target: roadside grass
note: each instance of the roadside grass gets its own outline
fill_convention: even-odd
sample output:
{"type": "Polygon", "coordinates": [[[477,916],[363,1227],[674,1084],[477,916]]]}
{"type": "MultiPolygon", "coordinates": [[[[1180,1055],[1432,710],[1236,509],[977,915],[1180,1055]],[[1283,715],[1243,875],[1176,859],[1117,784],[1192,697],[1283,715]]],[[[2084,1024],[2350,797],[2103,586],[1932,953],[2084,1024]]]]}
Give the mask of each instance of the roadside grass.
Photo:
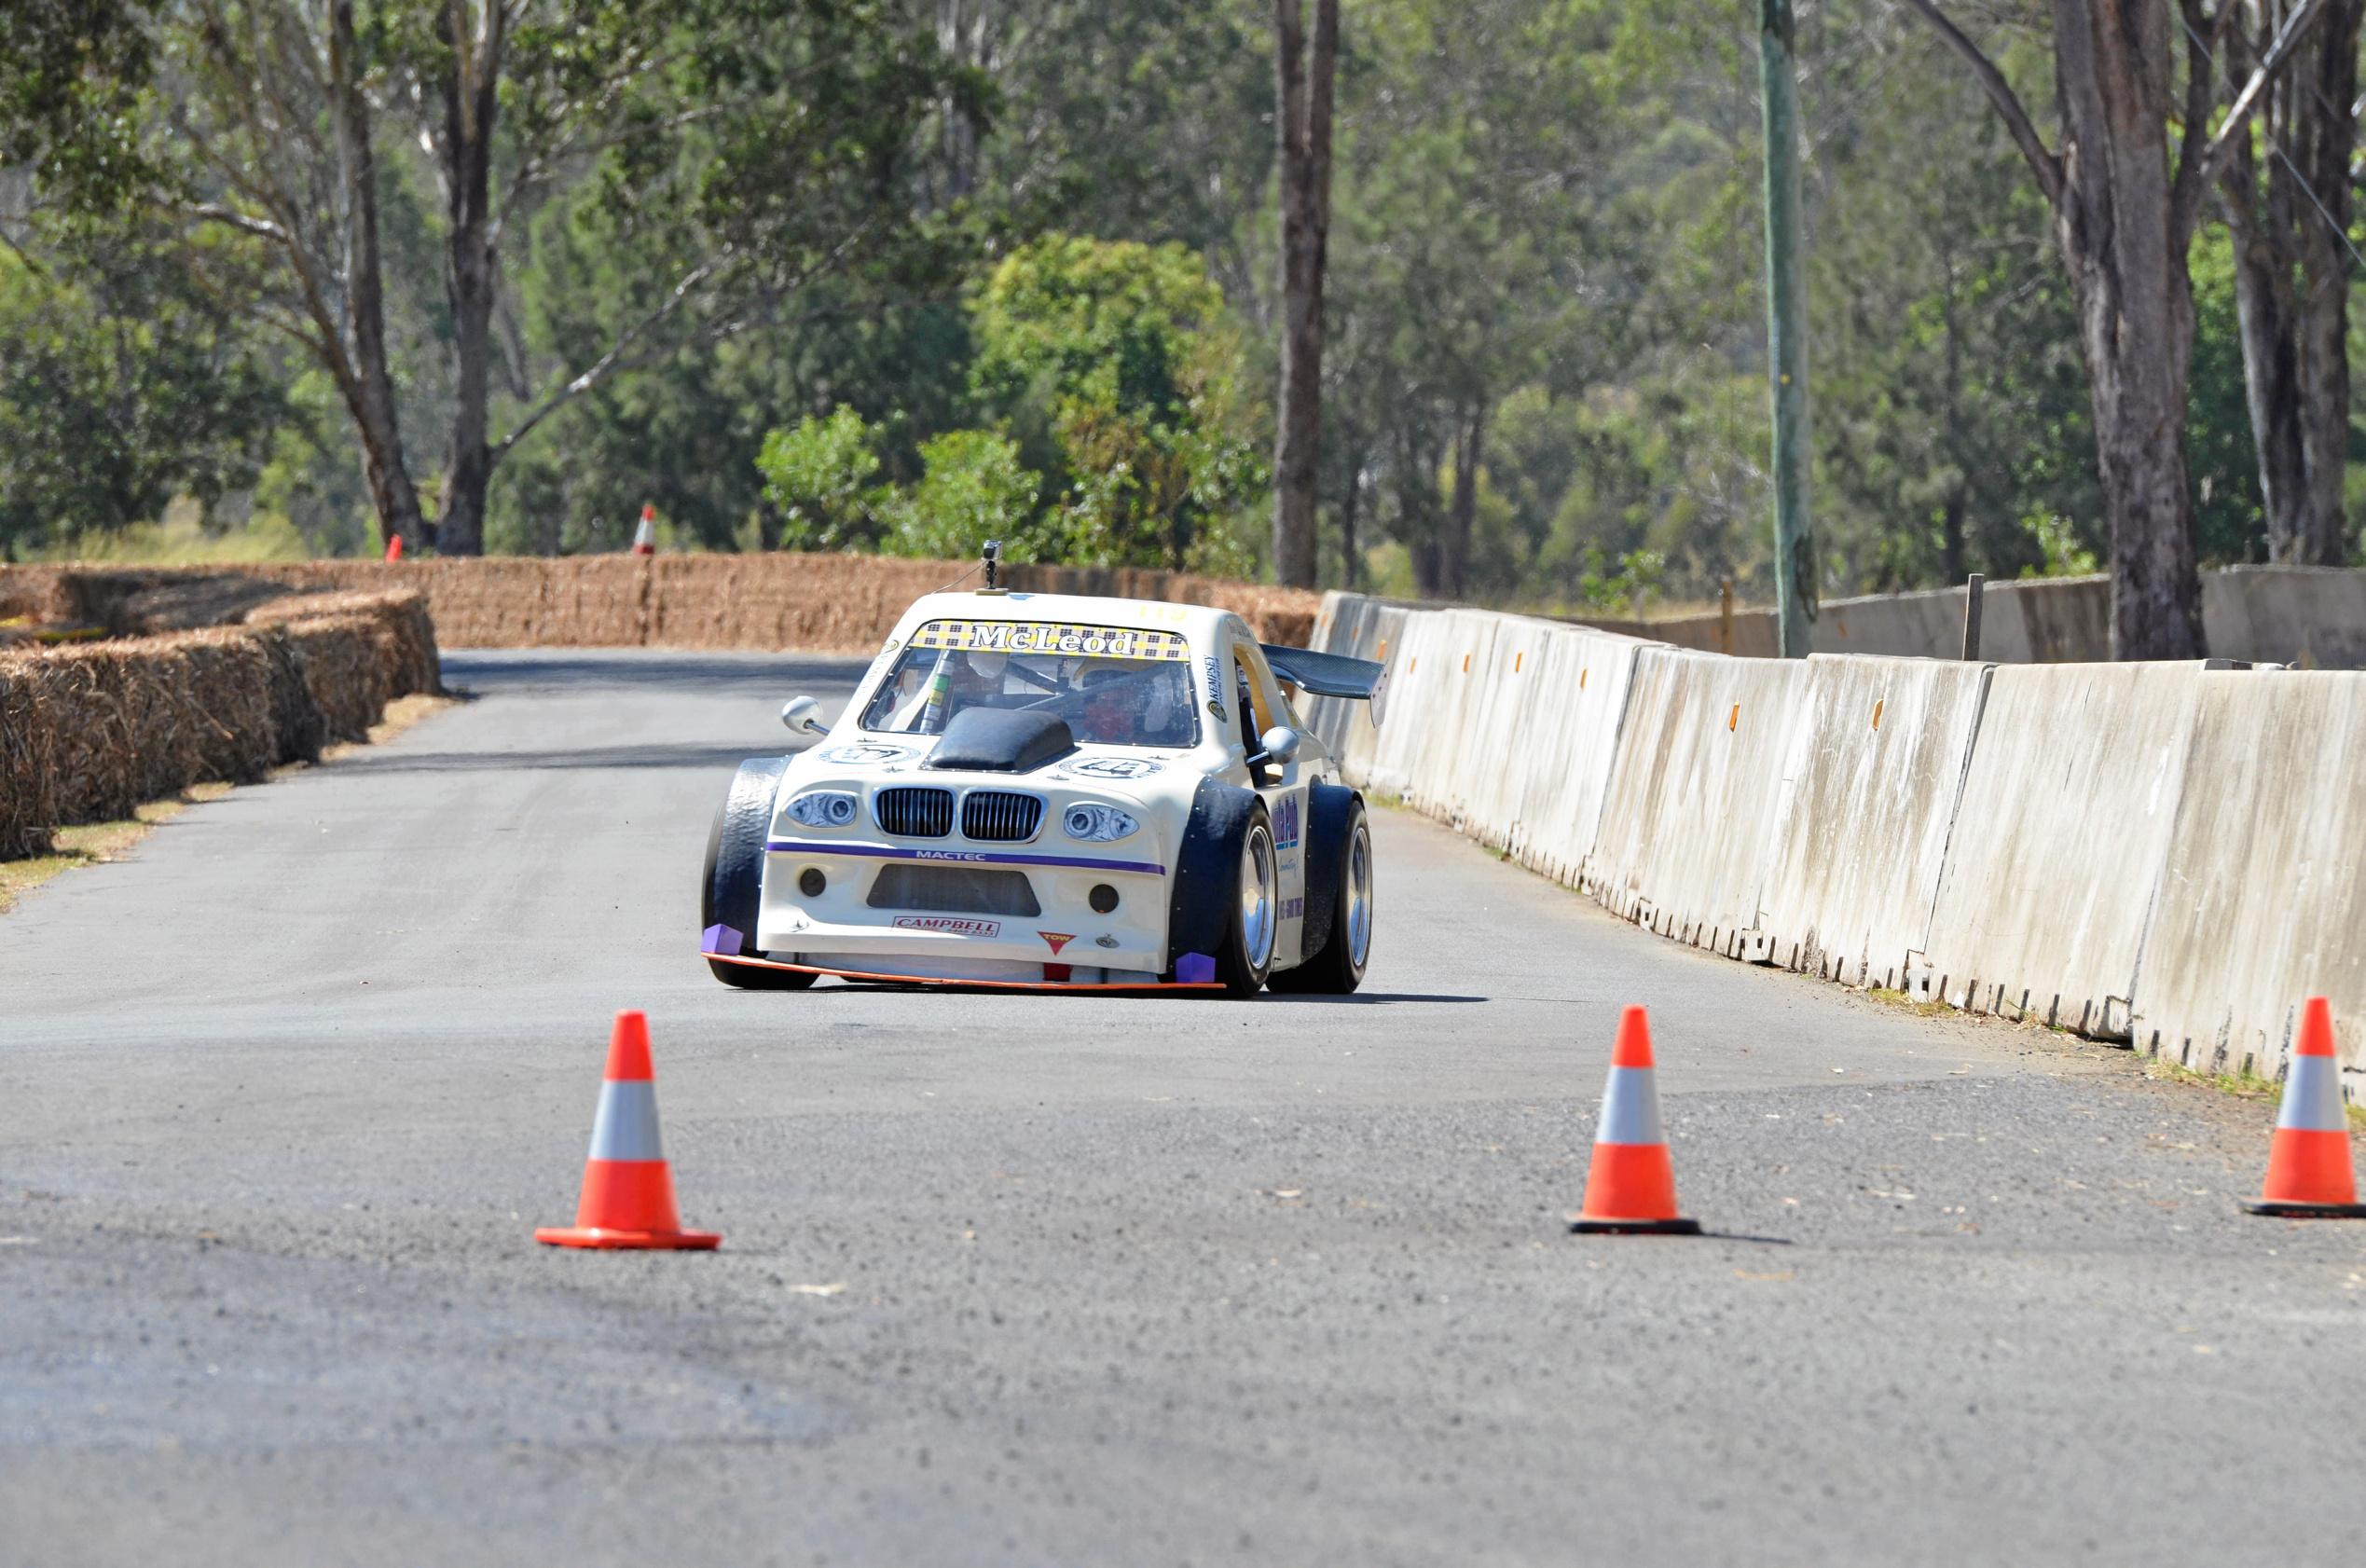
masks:
{"type": "MultiPolygon", "coordinates": [[[[175,796],[138,805],[131,818],[58,828],[52,832],[53,853],[0,863],[0,915],[11,912],[23,895],[76,868],[119,860],[158,826],[179,816],[188,805],[220,800],[236,787],[220,781],[195,784],[175,796]]],[[[464,700],[459,696],[413,695],[390,702],[380,722],[369,729],[369,744],[382,744],[431,715],[464,700]]],[[[362,749],[358,743],[341,743],[323,750],[322,762],[324,765],[362,749]]],[[[273,771],[273,779],[300,769],[306,764],[296,763],[273,771]]]]}
{"type": "Polygon", "coordinates": [[[1940,1001],[1918,1002],[1907,993],[1897,989],[1883,987],[1871,987],[1864,993],[1872,1000],[1901,1009],[1922,1017],[1934,1017],[1946,1015],[1956,1011],[1940,1001]]]}
{"type": "MultiPolygon", "coordinates": [[[[2126,1047],[2112,1046],[2136,1055],[2144,1076],[2153,1080],[2206,1088],[2235,1099],[2260,1103],[2271,1108],[2280,1106],[2284,1083],[2249,1070],[2212,1073],[2192,1069],[2164,1056],[2144,1056],[2126,1047]]],[[[1870,999],[1924,1017],[1953,1015],[1972,1021],[2015,1028],[2042,1030],[2075,1040],[2084,1040],[2073,1031],[2029,1018],[2017,1021],[1961,1011],[1941,1001],[1917,1003],[1906,992],[1874,986],[1862,993],[1870,999]]],[[[2366,1106],[2348,1104],[2345,1107],[2353,1130],[2366,1131],[2366,1106]]]]}

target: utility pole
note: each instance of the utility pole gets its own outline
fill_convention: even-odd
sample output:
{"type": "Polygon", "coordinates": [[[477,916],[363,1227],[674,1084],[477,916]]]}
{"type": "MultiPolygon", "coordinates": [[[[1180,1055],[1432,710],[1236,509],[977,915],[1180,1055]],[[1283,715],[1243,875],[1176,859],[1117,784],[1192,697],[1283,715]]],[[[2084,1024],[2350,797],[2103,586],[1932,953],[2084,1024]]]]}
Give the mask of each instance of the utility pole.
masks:
{"type": "Polygon", "coordinates": [[[1766,162],[1765,198],[1768,308],[1768,364],[1771,408],[1779,648],[1783,658],[1804,657],[1810,652],[1810,627],[1817,615],[1816,554],[1809,507],[1809,461],[1806,337],[1795,79],[1793,60],[1795,23],[1791,0],[1760,0],[1762,100],[1766,162]]]}

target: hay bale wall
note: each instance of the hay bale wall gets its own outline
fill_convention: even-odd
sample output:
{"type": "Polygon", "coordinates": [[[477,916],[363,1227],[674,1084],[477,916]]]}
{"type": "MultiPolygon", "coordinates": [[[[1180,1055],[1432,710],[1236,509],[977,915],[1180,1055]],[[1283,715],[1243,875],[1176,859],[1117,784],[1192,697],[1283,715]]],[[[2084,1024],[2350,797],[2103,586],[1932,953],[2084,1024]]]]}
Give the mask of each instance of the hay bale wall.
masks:
{"type": "Polygon", "coordinates": [[[417,593],[321,594],[274,599],[251,612],[248,625],[0,654],[0,860],[45,853],[54,827],[127,817],[135,806],[204,781],[251,782],[282,763],[316,760],[324,738],[362,739],[393,696],[441,689],[433,627],[417,593]]]}
{"type": "MultiPolygon", "coordinates": [[[[848,653],[873,652],[914,598],[964,580],[974,584],[973,565],[865,556],[776,553],[763,555],[610,556],[254,564],[235,569],[241,576],[307,595],[408,589],[423,594],[443,643],[469,647],[651,647],[848,653]]],[[[1013,565],[1004,574],[1011,586],[1026,591],[1093,594],[1207,604],[1240,612],[1263,640],[1304,645],[1321,600],[1314,593],[1152,571],[1013,565]]],[[[128,632],[154,628],[134,623],[141,615],[200,602],[199,592],[168,592],[174,585],[207,579],[206,595],[227,598],[221,568],[135,571],[0,567],[0,598],[19,573],[26,574],[24,592],[64,612],[50,615],[128,632]]],[[[275,600],[255,613],[277,618],[307,614],[303,597],[275,600]]]]}

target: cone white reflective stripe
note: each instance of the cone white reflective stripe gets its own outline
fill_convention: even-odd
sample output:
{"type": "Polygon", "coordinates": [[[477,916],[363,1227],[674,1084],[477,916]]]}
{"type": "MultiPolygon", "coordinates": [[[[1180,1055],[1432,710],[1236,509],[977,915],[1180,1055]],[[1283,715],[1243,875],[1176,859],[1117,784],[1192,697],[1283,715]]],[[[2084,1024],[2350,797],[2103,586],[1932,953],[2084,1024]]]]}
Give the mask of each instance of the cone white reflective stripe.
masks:
{"type": "Polygon", "coordinates": [[[2330,1055],[2298,1054],[2291,1057],[2277,1125],[2287,1129],[2347,1133],[2347,1119],[2340,1090],[2338,1058],[2330,1055]]]}
{"type": "Polygon", "coordinates": [[[1611,1066],[1595,1141],[1599,1144],[1638,1145],[1656,1144],[1665,1142],[1652,1068],[1611,1066]]]}
{"type": "Polygon", "coordinates": [[[658,1161],[663,1159],[653,1081],[645,1080],[608,1080],[603,1086],[587,1158],[598,1161],[658,1161]]]}

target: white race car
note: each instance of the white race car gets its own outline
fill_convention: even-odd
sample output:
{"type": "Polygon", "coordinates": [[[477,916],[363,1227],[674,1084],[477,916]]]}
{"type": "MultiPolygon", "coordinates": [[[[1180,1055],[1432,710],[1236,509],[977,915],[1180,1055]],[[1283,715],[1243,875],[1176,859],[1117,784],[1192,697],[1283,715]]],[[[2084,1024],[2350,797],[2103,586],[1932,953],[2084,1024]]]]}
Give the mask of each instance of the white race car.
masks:
{"type": "Polygon", "coordinates": [[[859,981],[1068,989],[1353,992],[1366,972],[1374,915],[1373,864],[1364,804],[1291,708],[1287,688],[1380,704],[1381,665],[1259,643],[1239,616],[1217,609],[1123,599],[1011,593],[991,587],[924,597],[903,615],[833,726],[823,727],[808,696],[786,706],[783,722],[823,736],[800,753],[743,763],[717,818],[706,857],[702,950],[716,978],[738,988],[798,988],[825,974],[859,981]]]}

